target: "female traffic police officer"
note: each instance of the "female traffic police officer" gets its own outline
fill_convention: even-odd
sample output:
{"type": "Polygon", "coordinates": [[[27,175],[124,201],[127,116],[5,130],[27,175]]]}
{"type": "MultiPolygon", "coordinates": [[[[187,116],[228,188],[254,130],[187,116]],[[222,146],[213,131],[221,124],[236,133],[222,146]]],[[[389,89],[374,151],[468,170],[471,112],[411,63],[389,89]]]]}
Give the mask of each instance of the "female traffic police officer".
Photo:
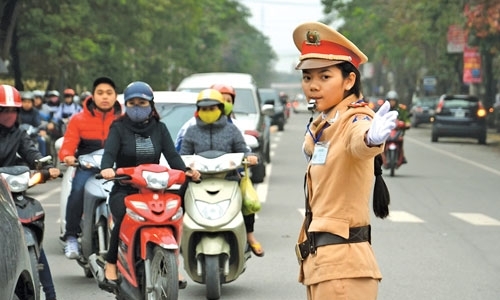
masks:
{"type": "MultiPolygon", "coordinates": [[[[389,112],[389,102],[385,103],[375,115],[361,98],[361,90],[359,65],[367,61],[367,57],[351,42],[338,32],[323,24],[315,22],[302,23],[293,31],[294,42],[301,54],[296,69],[302,70],[302,88],[308,100],[315,100],[316,110],[320,113],[316,119],[308,124],[303,149],[308,161],[305,179],[306,217],[298,238],[297,253],[300,263],[299,281],[306,285],[308,299],[377,299],[378,283],[382,279],[370,242],[369,201],[374,176],[374,158],[383,151],[383,145],[395,123],[397,112],[389,112]]],[[[386,200],[374,196],[374,209],[377,216],[384,218],[388,213],[386,200]]]]}

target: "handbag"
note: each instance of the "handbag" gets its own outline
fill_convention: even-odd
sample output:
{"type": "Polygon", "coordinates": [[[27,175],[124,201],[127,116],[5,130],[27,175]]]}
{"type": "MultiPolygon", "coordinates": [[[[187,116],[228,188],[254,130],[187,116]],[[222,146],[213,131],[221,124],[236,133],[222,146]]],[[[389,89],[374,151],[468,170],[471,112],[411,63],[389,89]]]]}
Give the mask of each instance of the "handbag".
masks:
{"type": "Polygon", "coordinates": [[[248,167],[246,163],[244,166],[244,174],[240,181],[240,187],[242,195],[242,211],[243,215],[248,215],[253,214],[261,210],[261,204],[258,198],[258,195],[249,176],[248,171],[248,167]]]}

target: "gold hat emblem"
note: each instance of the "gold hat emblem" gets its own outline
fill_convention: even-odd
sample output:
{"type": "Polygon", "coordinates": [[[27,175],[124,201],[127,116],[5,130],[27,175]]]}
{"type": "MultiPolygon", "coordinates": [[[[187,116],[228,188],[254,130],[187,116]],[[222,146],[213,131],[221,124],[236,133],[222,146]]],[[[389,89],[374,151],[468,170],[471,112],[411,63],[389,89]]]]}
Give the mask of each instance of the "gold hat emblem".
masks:
{"type": "Polygon", "coordinates": [[[320,35],[318,31],[314,31],[308,30],[306,34],[306,43],[310,45],[314,45],[318,46],[320,43],[320,35]]]}

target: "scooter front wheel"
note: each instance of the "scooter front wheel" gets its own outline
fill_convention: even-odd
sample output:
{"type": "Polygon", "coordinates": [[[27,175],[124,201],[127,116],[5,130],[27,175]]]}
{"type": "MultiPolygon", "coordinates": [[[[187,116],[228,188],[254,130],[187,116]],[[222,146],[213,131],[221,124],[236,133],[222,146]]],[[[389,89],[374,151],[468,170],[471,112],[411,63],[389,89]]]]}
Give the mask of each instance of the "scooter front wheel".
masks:
{"type": "Polygon", "coordinates": [[[155,246],[153,250],[151,263],[150,274],[145,274],[150,277],[150,282],[152,286],[152,290],[150,292],[145,285],[144,289],[144,299],[151,300],[155,300],[178,299],[178,269],[176,256],[174,251],[165,249],[158,246],[155,246]]]}
{"type": "Polygon", "coordinates": [[[215,300],[220,298],[221,294],[220,266],[219,265],[219,255],[207,255],[204,257],[205,263],[205,273],[206,295],[207,300],[215,300]]]}

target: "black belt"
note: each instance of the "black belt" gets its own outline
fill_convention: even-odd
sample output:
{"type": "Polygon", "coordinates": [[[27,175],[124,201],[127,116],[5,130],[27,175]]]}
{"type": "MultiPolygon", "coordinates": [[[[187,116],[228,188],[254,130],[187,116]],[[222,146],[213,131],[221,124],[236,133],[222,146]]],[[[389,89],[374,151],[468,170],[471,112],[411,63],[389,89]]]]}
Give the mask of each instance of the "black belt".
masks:
{"type": "Polygon", "coordinates": [[[370,225],[366,225],[368,226],[357,227],[349,229],[349,237],[350,238],[346,239],[338,235],[333,234],[328,232],[310,232],[306,241],[297,245],[297,255],[299,260],[304,260],[309,254],[317,252],[315,248],[328,245],[343,244],[364,242],[369,241],[367,242],[371,243],[371,229],[370,225]]]}

